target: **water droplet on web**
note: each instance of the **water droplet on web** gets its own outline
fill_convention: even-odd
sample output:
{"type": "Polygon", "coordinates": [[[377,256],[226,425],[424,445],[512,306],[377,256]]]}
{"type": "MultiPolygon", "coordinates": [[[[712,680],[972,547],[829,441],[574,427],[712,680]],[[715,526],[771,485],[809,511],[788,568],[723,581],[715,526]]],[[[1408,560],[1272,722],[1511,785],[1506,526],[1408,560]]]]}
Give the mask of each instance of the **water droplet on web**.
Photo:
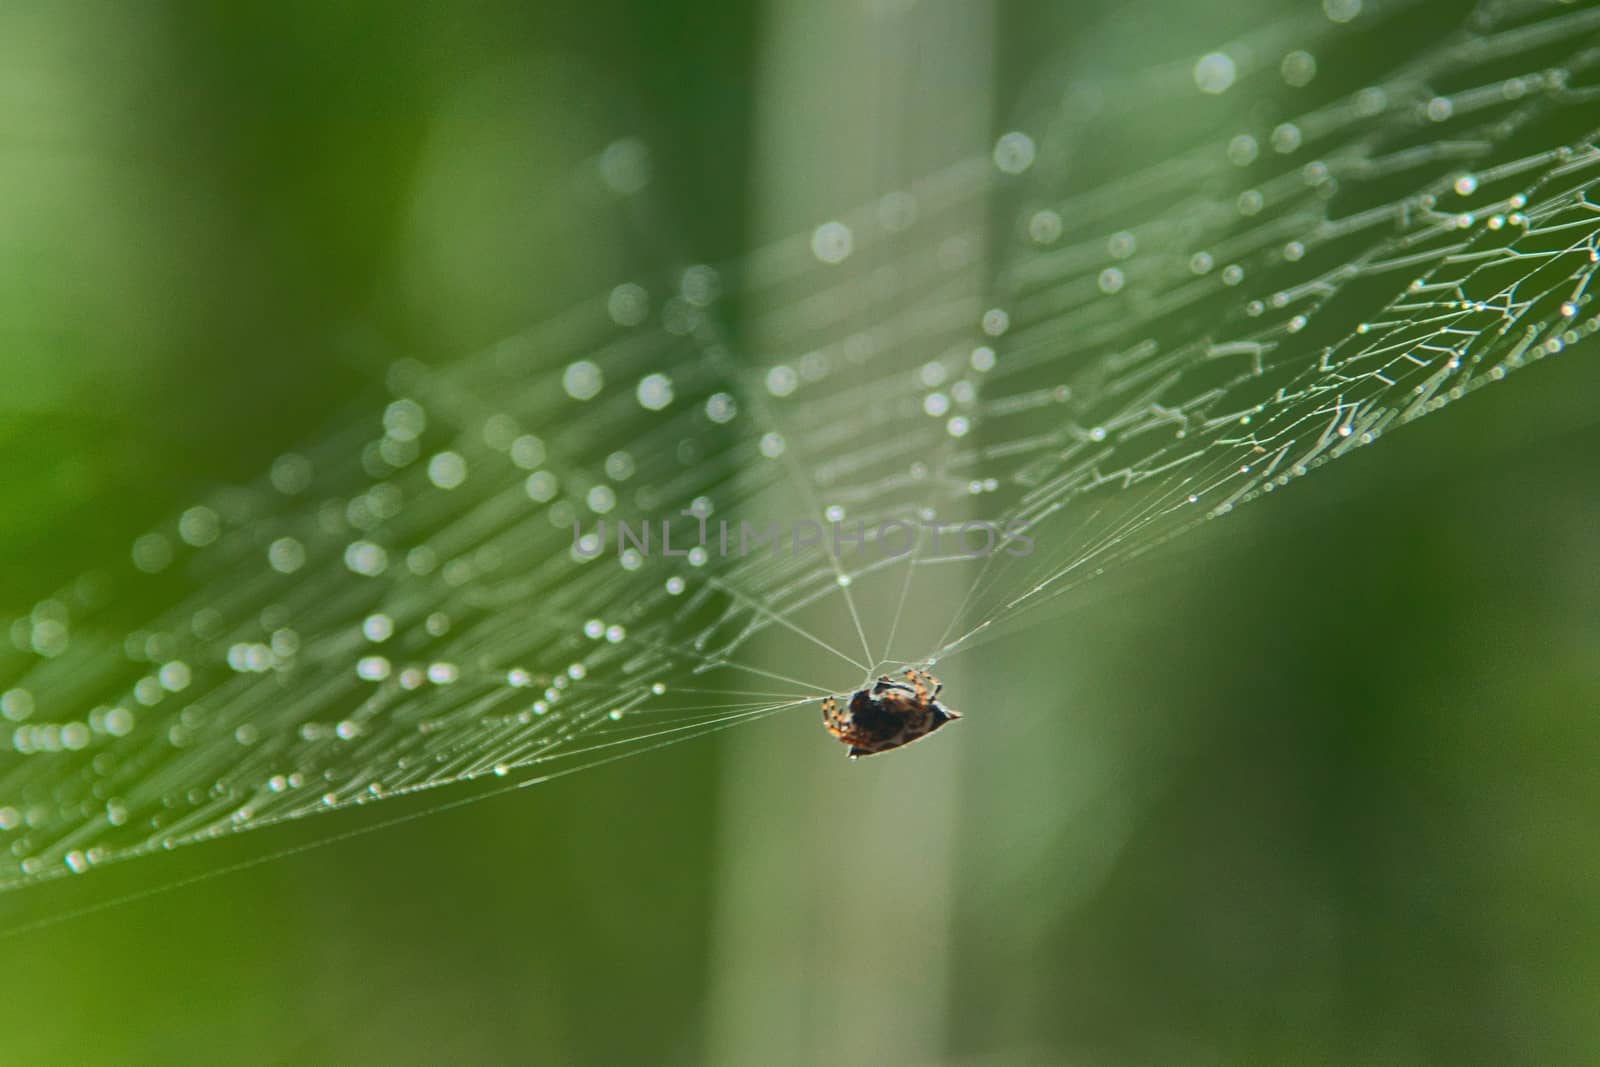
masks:
{"type": "Polygon", "coordinates": [[[640,405],[647,410],[654,411],[662,410],[671,404],[674,398],[673,382],[666,374],[653,373],[640,380],[636,390],[636,397],[640,405]]]}
{"type": "Polygon", "coordinates": [[[647,292],[642,286],[630,282],[616,286],[611,292],[607,301],[607,312],[612,321],[621,327],[632,327],[643,323],[649,316],[649,300],[647,292]]]}
{"type": "Polygon", "coordinates": [[[837,264],[844,261],[851,254],[853,243],[851,231],[844,223],[836,221],[829,221],[817,227],[811,236],[811,250],[816,259],[827,264],[837,264]]]}
{"type": "Polygon", "coordinates": [[[778,365],[770,369],[766,376],[765,383],[767,391],[775,397],[784,397],[793,393],[798,386],[798,377],[793,369],[785,365],[778,365]]]}
{"type": "Polygon", "coordinates": [[[512,441],[509,450],[509,455],[514,465],[525,470],[537,469],[546,459],[546,450],[543,441],[535,435],[525,434],[519,436],[512,441]]]}
{"type": "Polygon", "coordinates": [[[1322,7],[1327,18],[1334,23],[1347,23],[1355,19],[1360,13],[1362,9],[1362,0],[1323,0],[1322,7]]]}
{"type": "Polygon", "coordinates": [[[344,556],[345,565],[351,572],[368,577],[373,577],[381,574],[386,570],[388,563],[387,553],[381,546],[365,541],[356,541],[347,546],[344,556]]]}
{"type": "Polygon", "coordinates": [[[1212,52],[1202,56],[1196,63],[1193,69],[1194,82],[1201,91],[1208,94],[1221,94],[1233,85],[1237,71],[1233,59],[1224,52],[1212,52]]]}
{"type": "Polygon", "coordinates": [[[495,413],[484,420],[482,431],[483,442],[490,448],[503,452],[509,450],[518,435],[519,430],[515,419],[504,413],[495,413]]]}
{"type": "Polygon", "coordinates": [[[1242,133],[1235,136],[1229,141],[1226,151],[1226,155],[1230,162],[1237,166],[1243,167],[1253,163],[1259,156],[1259,147],[1255,138],[1249,134],[1242,133]]]}
{"type": "Polygon", "coordinates": [[[604,382],[604,376],[599,366],[590,360],[579,360],[568,365],[563,374],[562,382],[564,391],[573,399],[584,401],[592,399],[601,392],[604,382]]]}
{"type": "Polygon", "coordinates": [[[356,670],[358,677],[367,681],[382,681],[389,677],[391,669],[390,662],[383,656],[367,656],[358,660],[356,670]]]}
{"type": "Polygon", "coordinates": [[[277,491],[285,495],[296,495],[308,489],[312,481],[313,471],[310,461],[300,454],[288,453],[277,458],[272,465],[269,476],[270,482],[277,491]]]}
{"type": "Polygon", "coordinates": [[[191,684],[192,674],[188,664],[182,661],[173,661],[163,665],[158,672],[157,679],[161,687],[170,692],[179,692],[187,688],[191,684]]]}
{"type": "Polygon", "coordinates": [[[693,306],[703,308],[715,302],[721,291],[721,280],[715,268],[705,264],[698,264],[686,268],[680,279],[679,291],[685,301],[693,306]]]}
{"type": "Polygon", "coordinates": [[[173,549],[166,537],[157,533],[151,533],[140,537],[134,542],[131,555],[135,567],[147,573],[158,573],[170,566],[173,560],[173,549]]]}
{"type": "Polygon", "coordinates": [[[427,426],[426,412],[420,404],[410,399],[400,399],[389,404],[382,418],[386,436],[398,441],[412,441],[421,435],[427,426]]]}
{"type": "Polygon", "coordinates": [[[220,534],[220,518],[213,509],[203,506],[196,506],[185,511],[179,519],[179,534],[183,541],[192,546],[201,547],[213,543],[220,534]]]}
{"type": "Polygon", "coordinates": [[[1314,56],[1303,50],[1294,50],[1285,55],[1280,65],[1280,74],[1286,84],[1297,88],[1306,86],[1313,80],[1317,72],[1317,64],[1314,56]]]}
{"type": "Polygon", "coordinates": [[[731,421],[737,415],[737,405],[733,396],[724,392],[719,392],[708,398],[705,408],[706,416],[712,423],[725,424],[731,421]]]}
{"type": "Polygon", "coordinates": [[[1051,244],[1059,240],[1063,232],[1062,220],[1057,212],[1046,209],[1035,212],[1030,218],[1027,226],[1030,239],[1038,244],[1045,245],[1051,244]]]}
{"type": "Polygon", "coordinates": [[[1033,140],[1026,134],[1020,131],[1010,131],[1001,136],[996,143],[993,153],[993,159],[996,167],[1006,174],[1021,174],[1033,165],[1035,154],[1035,146],[1033,140]]]}
{"type": "Polygon", "coordinates": [[[14,722],[20,722],[29,718],[33,714],[35,706],[31,692],[25,689],[15,688],[0,695],[0,713],[7,719],[14,722]]]}
{"type": "Polygon", "coordinates": [[[437,454],[430,459],[428,466],[428,476],[433,485],[441,489],[450,490],[460,487],[466,480],[468,471],[466,461],[459,453],[448,451],[437,454]]]}
{"type": "Polygon", "coordinates": [[[294,538],[284,537],[272,542],[268,550],[268,560],[271,567],[280,573],[291,574],[299,570],[306,561],[306,553],[300,542],[294,538]]]}

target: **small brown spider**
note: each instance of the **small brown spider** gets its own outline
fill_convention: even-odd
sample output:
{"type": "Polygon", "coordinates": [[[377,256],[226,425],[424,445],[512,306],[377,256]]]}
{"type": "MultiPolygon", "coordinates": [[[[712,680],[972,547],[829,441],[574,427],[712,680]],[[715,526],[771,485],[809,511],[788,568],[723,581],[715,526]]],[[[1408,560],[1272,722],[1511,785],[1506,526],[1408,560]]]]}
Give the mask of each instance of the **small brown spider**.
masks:
{"type": "Polygon", "coordinates": [[[822,702],[823,723],[831,734],[849,746],[849,758],[878,753],[902,746],[929,734],[951,720],[961,718],[960,713],[939,704],[936,699],[942,687],[938,680],[924,672],[909,667],[905,672],[908,682],[897,682],[881,675],[872,689],[860,689],[852,695],[847,709],[841,711],[836,699],[830,696],[822,702]]]}

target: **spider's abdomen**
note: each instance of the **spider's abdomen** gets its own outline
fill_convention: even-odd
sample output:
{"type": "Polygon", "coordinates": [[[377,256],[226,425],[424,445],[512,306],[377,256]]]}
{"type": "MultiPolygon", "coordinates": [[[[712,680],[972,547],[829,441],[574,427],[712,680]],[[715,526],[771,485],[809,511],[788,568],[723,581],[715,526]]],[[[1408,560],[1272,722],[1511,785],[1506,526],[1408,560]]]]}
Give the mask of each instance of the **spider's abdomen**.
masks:
{"type": "Polygon", "coordinates": [[[851,718],[857,730],[863,735],[874,740],[885,741],[894,737],[902,730],[905,720],[903,714],[898,714],[890,708],[887,700],[874,698],[863,691],[855,694],[849,708],[851,718]]]}

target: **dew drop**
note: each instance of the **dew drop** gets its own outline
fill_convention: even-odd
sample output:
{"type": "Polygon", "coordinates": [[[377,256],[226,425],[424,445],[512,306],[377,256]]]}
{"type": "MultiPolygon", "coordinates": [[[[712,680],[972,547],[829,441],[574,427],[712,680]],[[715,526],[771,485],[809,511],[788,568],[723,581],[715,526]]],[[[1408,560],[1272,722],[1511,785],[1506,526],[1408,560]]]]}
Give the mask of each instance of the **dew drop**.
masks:
{"type": "Polygon", "coordinates": [[[467,479],[467,460],[458,452],[441,452],[428,461],[428,480],[441,489],[458,489],[467,479]]]}
{"type": "Polygon", "coordinates": [[[653,373],[640,380],[636,389],[636,397],[639,404],[647,410],[658,411],[668,407],[674,399],[673,383],[667,375],[659,373],[653,373]]]}
{"type": "Polygon", "coordinates": [[[645,289],[634,283],[625,283],[615,287],[608,296],[607,307],[608,315],[618,326],[629,327],[636,326],[644,322],[649,314],[649,298],[645,289]]]}
{"type": "Polygon", "coordinates": [[[812,234],[810,245],[813,255],[820,261],[827,264],[837,264],[844,261],[851,254],[853,242],[851,231],[844,223],[836,221],[828,221],[817,227],[812,234]]]}
{"type": "Polygon", "coordinates": [[[784,397],[793,393],[798,385],[798,377],[793,369],[785,365],[778,365],[771,368],[766,375],[765,382],[767,392],[776,397],[784,397]]]}
{"type": "Polygon", "coordinates": [[[599,394],[603,387],[604,381],[603,373],[598,365],[588,360],[579,360],[568,365],[564,371],[562,381],[564,391],[573,399],[584,401],[592,399],[599,394]]]}
{"type": "Polygon", "coordinates": [[[387,658],[380,656],[366,656],[358,660],[356,668],[357,676],[363,680],[370,681],[382,681],[389,677],[391,670],[391,665],[387,658]]]}
{"type": "Polygon", "coordinates": [[[283,574],[291,574],[301,569],[306,561],[305,549],[298,540],[288,537],[283,537],[272,542],[268,550],[268,560],[271,567],[276,571],[283,574]]]}
{"type": "Polygon", "coordinates": [[[1280,65],[1280,73],[1285,83],[1296,88],[1303,87],[1313,80],[1317,72],[1317,64],[1314,56],[1303,50],[1294,50],[1285,55],[1280,65]]]}
{"type": "Polygon", "coordinates": [[[1020,131],[1011,131],[1004,134],[997,140],[992,156],[996,167],[1006,174],[1022,174],[1034,163],[1036,150],[1033,140],[1026,134],[1020,131]]]}
{"type": "Polygon", "coordinates": [[[706,417],[713,423],[722,424],[730,422],[737,415],[737,405],[733,396],[724,392],[720,392],[708,397],[705,408],[706,417]]]}
{"type": "Polygon", "coordinates": [[[1237,74],[1235,63],[1226,53],[1214,52],[1202,55],[1193,68],[1193,76],[1196,86],[1204,93],[1216,95],[1223,93],[1234,84],[1237,74]]]}

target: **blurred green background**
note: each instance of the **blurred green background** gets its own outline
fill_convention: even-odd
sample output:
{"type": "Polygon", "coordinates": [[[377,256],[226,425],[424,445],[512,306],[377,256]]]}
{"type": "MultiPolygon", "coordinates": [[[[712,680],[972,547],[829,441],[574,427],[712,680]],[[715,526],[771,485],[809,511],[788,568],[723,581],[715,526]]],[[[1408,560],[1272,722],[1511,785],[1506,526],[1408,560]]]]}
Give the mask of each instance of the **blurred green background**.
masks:
{"type": "MultiPolygon", "coordinates": [[[[1600,747],[1600,426],[1592,413],[1600,372],[1578,347],[1073,593],[1068,611],[988,653],[958,703],[970,712],[959,733],[881,764],[846,765],[807,711],[155,894],[4,940],[0,1060],[18,1063],[362,1062],[1579,1063],[1600,1059],[1600,871],[1593,849],[1600,747]],[[937,822],[936,849],[897,852],[893,823],[912,812],[937,822]]],[[[694,4],[603,1],[576,5],[7,5],[0,17],[0,609],[11,613],[110,554],[204,486],[248,478],[365,391],[364,349],[448,357],[527,324],[528,286],[589,292],[588,279],[544,266],[562,224],[511,209],[622,129],[643,131],[658,148],[657,204],[694,255],[715,261],[747,246],[757,145],[779,123],[755,90],[773,11],[726,0],[694,4]]],[[[13,923],[174,882],[371,822],[370,813],[335,814],[17,894],[13,923]]],[[[1022,99],[1062,20],[1022,4],[994,12],[996,114],[1022,99]]],[[[1225,28],[1189,14],[1151,22],[1151,61],[1209,46],[1225,28]]]]}

